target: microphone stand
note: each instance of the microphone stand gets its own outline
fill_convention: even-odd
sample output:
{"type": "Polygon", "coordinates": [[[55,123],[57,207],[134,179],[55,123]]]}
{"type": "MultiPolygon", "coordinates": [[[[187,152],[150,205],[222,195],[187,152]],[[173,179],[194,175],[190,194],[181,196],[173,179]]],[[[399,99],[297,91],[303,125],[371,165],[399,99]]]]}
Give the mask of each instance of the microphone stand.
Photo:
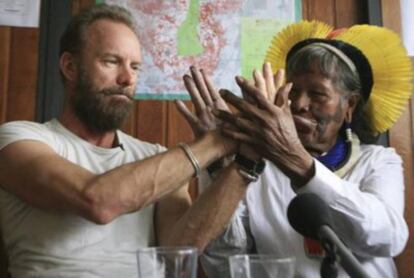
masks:
{"type": "MultiPolygon", "coordinates": [[[[335,264],[336,262],[337,253],[338,255],[340,264],[350,277],[357,278],[369,278],[369,276],[361,266],[358,261],[337,236],[329,226],[322,225],[318,232],[318,236],[327,254],[330,254],[325,264],[329,263],[333,264],[328,260],[333,259],[335,264]]],[[[330,275],[326,277],[331,277],[330,275]]]]}
{"type": "Polygon", "coordinates": [[[321,278],[337,278],[338,276],[338,268],[336,250],[336,246],[332,244],[328,241],[324,239],[321,243],[322,246],[325,251],[325,256],[322,261],[320,269],[320,272],[321,278]]]}

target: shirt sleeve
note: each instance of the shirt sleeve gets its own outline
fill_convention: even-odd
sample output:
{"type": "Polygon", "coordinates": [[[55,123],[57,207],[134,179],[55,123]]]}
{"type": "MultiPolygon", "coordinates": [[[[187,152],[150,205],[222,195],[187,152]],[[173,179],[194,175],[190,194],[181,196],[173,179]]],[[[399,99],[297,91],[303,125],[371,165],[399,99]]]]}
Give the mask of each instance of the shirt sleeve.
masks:
{"type": "Polygon", "coordinates": [[[314,193],[326,201],[331,210],[334,231],[355,254],[362,257],[382,256],[386,257],[398,255],[403,250],[408,239],[408,228],[403,216],[404,206],[404,179],[401,159],[392,148],[380,148],[382,149],[367,160],[370,165],[361,170],[361,178],[356,178],[357,182],[351,179],[347,181],[340,178],[315,159],[315,175],[308,184],[297,190],[298,194],[307,192],[314,193]]]}
{"type": "Polygon", "coordinates": [[[244,254],[251,253],[254,249],[254,241],[249,228],[248,211],[245,203],[243,200],[239,205],[230,222],[225,231],[217,238],[209,243],[200,259],[204,270],[208,277],[221,278],[229,278],[230,276],[229,261],[228,260],[230,256],[238,254],[244,254]]]}
{"type": "Polygon", "coordinates": [[[32,122],[24,121],[16,121],[14,122],[9,122],[4,124],[0,126],[0,150],[12,143],[19,141],[26,140],[32,140],[39,141],[49,146],[53,140],[48,131],[40,124],[32,122]]]}

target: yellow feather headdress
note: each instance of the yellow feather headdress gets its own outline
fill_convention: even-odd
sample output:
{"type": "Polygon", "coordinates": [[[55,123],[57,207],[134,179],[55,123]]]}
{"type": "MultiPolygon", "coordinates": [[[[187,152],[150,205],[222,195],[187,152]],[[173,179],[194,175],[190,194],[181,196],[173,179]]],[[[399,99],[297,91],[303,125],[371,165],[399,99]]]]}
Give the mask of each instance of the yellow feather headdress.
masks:
{"type": "MultiPolygon", "coordinates": [[[[398,35],[391,30],[381,27],[369,25],[356,25],[336,34],[332,27],[324,23],[316,21],[302,21],[302,22],[291,24],[285,28],[274,37],[268,50],[265,60],[270,63],[274,72],[278,69],[286,67],[286,60],[290,50],[299,43],[309,39],[321,39],[325,41],[340,41],[357,49],[361,52],[368,62],[371,70],[371,77],[372,87],[369,86],[370,91],[366,92],[369,96],[365,109],[365,115],[368,119],[374,133],[382,133],[391,127],[402,113],[412,93],[412,69],[411,62],[404,48],[398,35]]],[[[361,82],[364,83],[364,78],[360,74],[361,82]]]]}

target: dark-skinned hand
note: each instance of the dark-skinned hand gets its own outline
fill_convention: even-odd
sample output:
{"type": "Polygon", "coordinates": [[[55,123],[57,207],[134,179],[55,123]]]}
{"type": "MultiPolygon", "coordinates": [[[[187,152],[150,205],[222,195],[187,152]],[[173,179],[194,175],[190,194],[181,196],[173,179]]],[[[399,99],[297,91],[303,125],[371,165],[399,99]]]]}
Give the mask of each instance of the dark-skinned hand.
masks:
{"type": "MultiPolygon", "coordinates": [[[[239,110],[240,114],[232,114],[225,111],[216,110],[215,115],[223,121],[228,124],[227,128],[222,130],[225,135],[250,145],[261,155],[274,163],[291,179],[294,186],[300,186],[307,182],[314,174],[314,170],[313,159],[303,146],[297,134],[290,108],[288,96],[292,86],[291,82],[282,86],[277,85],[273,86],[278,90],[274,94],[269,88],[269,76],[260,76],[256,71],[255,85],[241,77],[236,77],[236,81],[243,93],[244,99],[238,97],[226,90],[220,90],[221,95],[225,101],[231,104],[239,110]]],[[[271,81],[275,84],[280,81],[277,76],[271,81]]]]}

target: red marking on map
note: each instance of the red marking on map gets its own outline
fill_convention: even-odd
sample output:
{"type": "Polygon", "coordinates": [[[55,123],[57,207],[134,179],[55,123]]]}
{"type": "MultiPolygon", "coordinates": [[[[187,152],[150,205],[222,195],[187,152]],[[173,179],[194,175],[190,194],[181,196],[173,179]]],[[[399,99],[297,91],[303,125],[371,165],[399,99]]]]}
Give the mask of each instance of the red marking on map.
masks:
{"type": "MultiPolygon", "coordinates": [[[[200,1],[199,27],[197,26],[199,39],[204,51],[200,54],[195,56],[179,56],[177,53],[177,31],[180,26],[187,16],[188,6],[190,0],[172,1],[158,0],[141,0],[139,1],[127,1],[128,8],[134,15],[137,21],[137,32],[142,46],[144,74],[142,74],[145,84],[151,83],[151,93],[162,93],[178,91],[185,91],[182,80],[182,76],[187,73],[190,65],[197,65],[210,74],[216,70],[220,61],[220,54],[223,48],[231,42],[227,41],[225,34],[230,30],[225,30],[224,21],[238,13],[242,4],[242,0],[224,0],[200,1]]],[[[237,29],[233,32],[240,32],[237,29]]],[[[234,26],[235,29],[240,27],[234,26]]]]}

